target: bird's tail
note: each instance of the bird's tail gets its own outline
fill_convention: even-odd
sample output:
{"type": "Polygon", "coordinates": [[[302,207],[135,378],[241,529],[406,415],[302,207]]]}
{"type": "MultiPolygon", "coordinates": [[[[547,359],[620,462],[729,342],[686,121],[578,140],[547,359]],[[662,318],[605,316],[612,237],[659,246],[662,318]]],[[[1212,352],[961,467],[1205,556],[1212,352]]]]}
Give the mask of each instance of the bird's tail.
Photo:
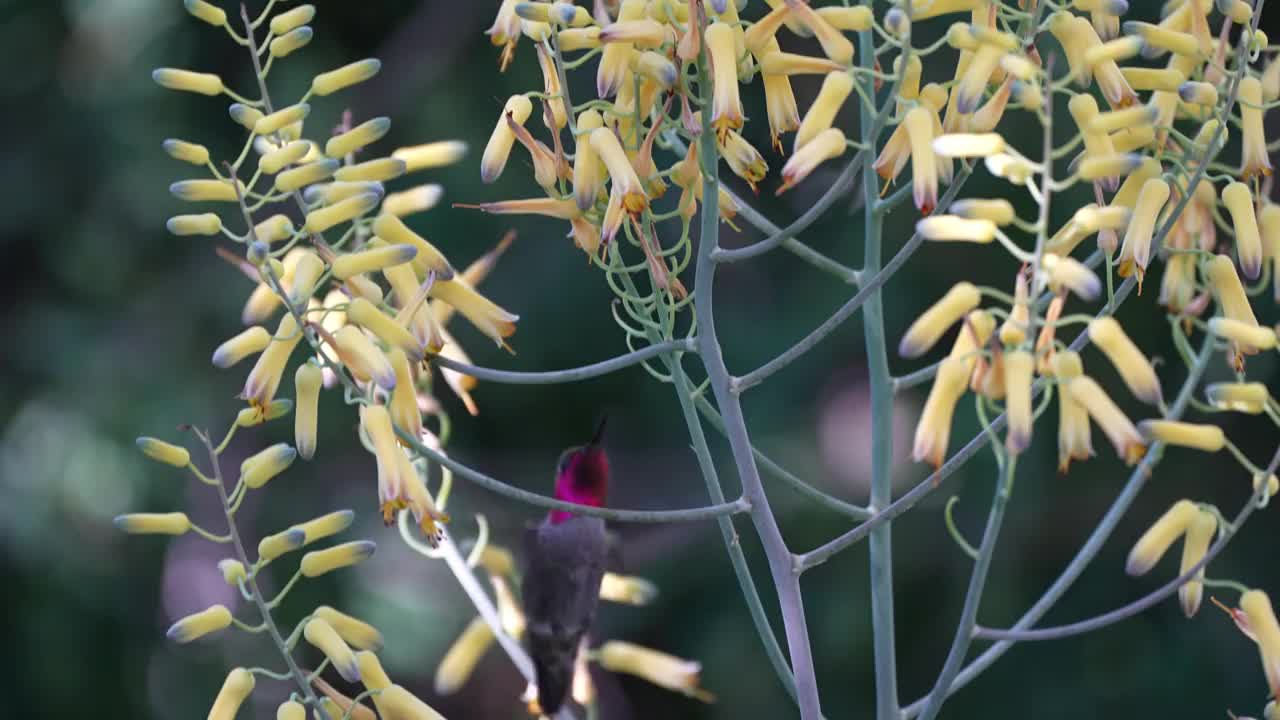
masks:
{"type": "Polygon", "coordinates": [[[538,691],[538,701],[543,713],[549,716],[554,715],[564,703],[571,685],[580,637],[558,637],[553,634],[545,634],[530,632],[528,636],[530,653],[535,668],[538,691]]]}

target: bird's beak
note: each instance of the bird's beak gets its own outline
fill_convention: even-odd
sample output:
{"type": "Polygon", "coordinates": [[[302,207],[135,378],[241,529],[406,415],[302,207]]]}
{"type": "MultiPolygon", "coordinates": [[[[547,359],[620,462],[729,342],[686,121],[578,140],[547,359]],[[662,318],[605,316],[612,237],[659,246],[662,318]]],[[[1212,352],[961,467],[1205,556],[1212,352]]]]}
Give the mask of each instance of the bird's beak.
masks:
{"type": "Polygon", "coordinates": [[[607,423],[607,415],[601,417],[593,436],[588,444],[589,447],[596,447],[601,443],[607,423]]]}

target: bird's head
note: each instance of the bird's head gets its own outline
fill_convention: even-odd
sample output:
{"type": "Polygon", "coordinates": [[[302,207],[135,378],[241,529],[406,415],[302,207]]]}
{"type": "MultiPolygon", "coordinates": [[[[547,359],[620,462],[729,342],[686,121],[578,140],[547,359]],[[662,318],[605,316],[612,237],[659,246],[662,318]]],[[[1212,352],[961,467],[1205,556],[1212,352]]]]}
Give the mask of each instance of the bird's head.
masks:
{"type": "MultiPolygon", "coordinates": [[[[605,423],[602,418],[593,437],[587,444],[570,448],[563,452],[557,464],[554,495],[559,500],[597,507],[605,506],[608,491],[610,470],[607,454],[601,444],[605,423]]],[[[552,510],[549,517],[553,523],[563,522],[573,515],[569,511],[552,510]]]]}

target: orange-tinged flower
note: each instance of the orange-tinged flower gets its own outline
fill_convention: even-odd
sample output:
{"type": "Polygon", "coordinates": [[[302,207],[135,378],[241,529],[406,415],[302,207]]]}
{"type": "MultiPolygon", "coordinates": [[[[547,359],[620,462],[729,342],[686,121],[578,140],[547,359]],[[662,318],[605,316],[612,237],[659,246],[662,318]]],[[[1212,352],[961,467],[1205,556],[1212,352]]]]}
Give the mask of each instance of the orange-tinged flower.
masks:
{"type": "Polygon", "coordinates": [[[1246,75],[1240,82],[1238,92],[1242,129],[1242,159],[1241,176],[1244,181],[1260,176],[1270,176],[1273,170],[1269,158],[1263,120],[1263,103],[1261,82],[1255,77],[1246,75]]]}
{"type": "Polygon", "coordinates": [[[853,89],[854,80],[848,72],[842,70],[827,74],[818,94],[807,110],[797,132],[793,144],[793,152],[797,152],[824,130],[831,128],[837,114],[853,89]]]}
{"type": "Polygon", "coordinates": [[[733,33],[729,25],[722,23],[716,23],[708,26],[704,33],[712,72],[713,95],[711,123],[720,141],[724,142],[726,134],[743,126],[744,119],[739,95],[737,69],[733,33]]]}
{"type": "Polygon", "coordinates": [[[1071,379],[1065,385],[1065,391],[1071,394],[1072,399],[1084,407],[1092,419],[1098,423],[1114,446],[1117,453],[1128,466],[1138,462],[1146,452],[1146,447],[1135,426],[1105,393],[1092,378],[1082,375],[1071,379]]]}
{"type": "Polygon", "coordinates": [[[846,137],[838,128],[827,128],[790,158],[783,168],[782,173],[783,184],[777,189],[776,194],[781,194],[808,176],[817,166],[826,161],[840,157],[846,150],[846,137]]]}
{"type": "Polygon", "coordinates": [[[285,314],[282,318],[277,330],[270,343],[260,355],[256,364],[247,377],[241,397],[256,407],[265,408],[273,400],[288,360],[294,349],[302,338],[302,331],[298,326],[292,314],[285,314]]]}
{"type": "Polygon", "coordinates": [[[1250,635],[1257,645],[1265,673],[1272,695],[1280,695],[1280,627],[1267,594],[1259,590],[1250,590],[1241,595],[1239,606],[1246,619],[1250,635]]]}
{"type": "Polygon", "coordinates": [[[1123,278],[1136,273],[1141,281],[1150,262],[1155,225],[1170,195],[1170,188],[1167,182],[1159,178],[1152,178],[1144,182],[1135,203],[1129,224],[1120,251],[1118,272],[1123,278]]]}
{"type": "Polygon", "coordinates": [[[737,132],[730,129],[718,143],[718,147],[721,155],[732,172],[747,182],[754,191],[757,183],[767,175],[768,165],[759,151],[737,132]]]}
{"type": "Polygon", "coordinates": [[[923,215],[929,215],[937,205],[938,177],[938,166],[932,145],[934,137],[933,114],[923,106],[917,106],[908,112],[902,123],[905,128],[910,149],[912,165],[913,198],[916,206],[923,215]]]}
{"type": "Polygon", "coordinates": [[[450,305],[467,318],[470,323],[500,346],[510,350],[504,339],[514,334],[519,316],[508,312],[483,296],[468,285],[454,280],[438,281],[431,287],[430,296],[450,305]]]}

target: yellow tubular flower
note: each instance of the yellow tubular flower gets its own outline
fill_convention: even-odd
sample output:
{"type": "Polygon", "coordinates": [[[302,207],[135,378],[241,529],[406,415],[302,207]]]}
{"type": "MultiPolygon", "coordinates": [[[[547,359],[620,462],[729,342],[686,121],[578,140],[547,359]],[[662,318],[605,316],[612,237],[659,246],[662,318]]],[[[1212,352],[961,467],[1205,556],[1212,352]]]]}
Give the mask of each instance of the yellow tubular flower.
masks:
{"type": "Polygon", "coordinates": [[[229,558],[218,561],[217,566],[222,575],[225,582],[232,587],[237,587],[247,579],[247,573],[244,564],[237,560],[229,558]]]}
{"type": "Polygon", "coordinates": [[[286,126],[303,120],[309,115],[309,105],[302,103],[283,108],[260,118],[254,125],[253,131],[255,135],[270,135],[276,133],[286,126]]]}
{"type": "Polygon", "coordinates": [[[423,349],[413,334],[394,319],[384,313],[364,298],[353,298],[347,306],[347,321],[362,327],[375,335],[389,346],[400,349],[406,353],[416,361],[420,361],[423,356],[423,349]]]}
{"type": "Polygon", "coordinates": [[[700,663],[679,658],[648,648],[620,641],[607,641],[596,651],[599,664],[606,670],[634,675],[654,684],[705,702],[713,702],[715,696],[699,687],[700,663]]]}
{"type": "Polygon", "coordinates": [[[956,111],[962,115],[969,115],[977,108],[992,74],[999,65],[1001,59],[1007,51],[1005,47],[992,43],[981,42],[973,53],[966,70],[952,94],[956,96],[956,111]]]}
{"type": "Polygon", "coordinates": [[[214,74],[200,73],[186,70],[167,68],[160,68],[152,72],[152,79],[162,87],[173,90],[195,93],[210,96],[214,96],[223,92],[224,86],[220,77],[214,74]]]}
{"type": "Polygon", "coordinates": [[[182,535],[190,530],[191,524],[185,513],[176,512],[172,513],[136,513],[117,516],[113,522],[116,528],[123,532],[130,534],[149,534],[182,535]]]}
{"type": "MultiPolygon", "coordinates": [[[[1016,216],[1012,204],[1003,199],[966,199],[953,202],[948,209],[957,216],[970,220],[986,220],[998,226],[1006,225],[1012,222],[1016,216]]],[[[935,149],[938,144],[935,140],[935,149]]]]}
{"type": "Polygon", "coordinates": [[[606,128],[598,128],[590,132],[589,142],[606,167],[613,184],[614,191],[620,193],[624,210],[633,215],[637,215],[648,206],[648,200],[638,176],[617,138],[612,131],[606,128]]]}
{"type": "Polygon", "coordinates": [[[1009,452],[1016,455],[1028,448],[1031,441],[1033,417],[1031,398],[1031,386],[1035,365],[1035,359],[1029,351],[1018,350],[1004,354],[1004,381],[1006,389],[1006,412],[1009,419],[1006,446],[1009,452]]]}
{"type": "Polygon", "coordinates": [[[1158,178],[1152,178],[1144,183],[1136,201],[1129,225],[1122,244],[1119,260],[1119,274],[1123,277],[1136,273],[1141,280],[1150,262],[1152,240],[1156,222],[1171,192],[1167,182],[1158,178]]]}
{"type": "Polygon", "coordinates": [[[411,262],[417,254],[417,248],[411,245],[385,245],[341,255],[334,259],[331,266],[332,274],[337,279],[344,280],[355,275],[378,271],[391,266],[411,262]]]}
{"type": "Polygon", "coordinates": [[[1277,335],[1274,329],[1264,326],[1251,325],[1230,318],[1216,317],[1209,320],[1209,331],[1215,335],[1231,341],[1241,348],[1249,348],[1253,351],[1274,349],[1277,345],[1277,335]]]}
{"type": "Polygon", "coordinates": [[[987,342],[995,329],[995,319],[987,310],[976,310],[967,314],[948,357],[962,361],[968,369],[966,372],[970,372],[980,359],[980,352],[987,342]]]}
{"type": "Polygon", "coordinates": [[[418,186],[407,190],[386,195],[381,208],[382,212],[388,214],[399,217],[404,217],[429,210],[437,205],[443,193],[443,187],[438,184],[431,183],[418,186]]]}
{"type": "Polygon", "coordinates": [[[347,644],[355,649],[376,652],[381,649],[383,642],[383,635],[370,624],[328,606],[319,606],[313,612],[313,616],[328,623],[347,644]]]}
{"type": "Polygon", "coordinates": [[[206,179],[195,179],[176,182],[170,185],[170,193],[178,199],[188,202],[238,202],[237,186],[240,190],[240,194],[244,192],[243,184],[237,179],[234,186],[229,180],[206,179]]]}
{"type": "Polygon", "coordinates": [[[339,135],[330,138],[325,144],[325,155],[334,158],[341,158],[375,142],[380,139],[389,131],[391,124],[390,118],[378,117],[367,121],[339,135]]]}
{"type": "Polygon", "coordinates": [[[1063,474],[1067,471],[1072,460],[1086,460],[1093,456],[1094,452],[1092,445],[1088,414],[1085,408],[1065,390],[1065,383],[1082,374],[1082,365],[1078,354],[1073,351],[1060,351],[1054,353],[1051,365],[1053,374],[1063,385],[1063,391],[1058,393],[1059,411],[1059,428],[1058,437],[1059,459],[1059,472],[1063,474]]]}
{"type": "MultiPolygon", "coordinates": [[[[1092,96],[1084,93],[1073,96],[1068,103],[1069,110],[1084,139],[1085,149],[1084,158],[1110,157],[1116,154],[1110,136],[1104,132],[1094,132],[1090,129],[1094,121],[1100,114],[1092,96]]],[[[1118,178],[1113,176],[1101,179],[1104,189],[1114,190],[1118,183],[1118,178]]]]}
{"type": "Polygon", "coordinates": [[[1216,87],[1210,83],[1202,82],[1185,82],[1178,88],[1178,93],[1183,102],[1195,105],[1213,106],[1217,104],[1218,96],[1216,87]]]}
{"type": "Polygon", "coordinates": [[[477,617],[472,619],[464,631],[449,649],[437,668],[434,684],[435,692],[439,695],[450,695],[461,689],[470,677],[479,661],[493,644],[495,639],[493,632],[483,618],[477,617]]]}
{"type": "Polygon", "coordinates": [[[219,216],[213,213],[204,213],[202,214],[180,215],[169,218],[166,223],[166,229],[172,234],[179,236],[191,236],[195,235],[208,236],[214,236],[221,232],[223,227],[219,216]]]}
{"type": "Polygon", "coordinates": [[[136,443],[139,450],[149,458],[175,467],[184,468],[190,464],[190,455],[187,449],[158,439],[146,436],[137,438],[136,443]]]}
{"type": "Polygon", "coordinates": [[[389,406],[393,422],[414,437],[420,437],[422,432],[421,412],[418,406],[416,389],[411,366],[405,352],[399,348],[393,348],[389,354],[390,360],[396,374],[396,387],[392,394],[389,406]]]}
{"type": "Polygon", "coordinates": [[[354,513],[350,510],[340,510],[323,515],[295,526],[290,530],[296,530],[302,533],[304,537],[304,545],[332,536],[345,530],[353,523],[354,513]]]}
{"type": "Polygon", "coordinates": [[[1081,180],[1107,182],[1128,174],[1141,165],[1143,156],[1130,153],[1118,153],[1113,155],[1087,157],[1078,165],[1077,174],[1081,180]]]}
{"type": "Polygon", "coordinates": [[[713,97],[711,123],[722,143],[726,133],[732,129],[740,129],[743,125],[743,113],[739,95],[733,33],[731,27],[723,23],[715,23],[706,28],[705,40],[712,69],[713,97]]]}
{"type": "Polygon", "coordinates": [[[314,456],[317,442],[318,408],[319,393],[323,383],[323,373],[319,367],[309,362],[304,362],[297,370],[295,376],[295,444],[299,455],[308,461],[314,456]]]}
{"type": "Polygon", "coordinates": [[[855,32],[871,29],[873,22],[873,15],[870,7],[850,7],[829,6],[816,8],[816,13],[837,30],[855,32]]]}
{"type": "Polygon", "coordinates": [[[293,402],[288,399],[276,399],[264,408],[251,406],[238,411],[235,423],[239,427],[246,427],[255,426],[271,420],[277,419],[289,413],[293,407],[293,402]]]}
{"type": "Polygon", "coordinates": [[[1250,414],[1259,414],[1263,412],[1268,401],[1269,393],[1265,385],[1261,383],[1214,383],[1206,386],[1206,397],[1209,403],[1218,409],[1235,411],[1250,414]]]}
{"type": "Polygon", "coordinates": [[[305,4],[279,14],[271,18],[269,25],[271,32],[276,35],[282,35],[296,28],[307,24],[314,18],[316,10],[312,4],[305,4]]]}
{"type": "Polygon", "coordinates": [[[1143,401],[1155,405],[1160,405],[1162,401],[1161,388],[1153,366],[1126,334],[1118,322],[1111,316],[1096,318],[1087,326],[1090,339],[1111,361],[1134,396],[1143,401]]]}
{"type": "Polygon", "coordinates": [[[1052,253],[1044,253],[1042,259],[1042,265],[1048,276],[1048,286],[1056,292],[1068,289],[1084,300],[1091,301],[1097,299],[1101,291],[1101,281],[1087,266],[1070,257],[1056,255],[1052,253]]]}
{"type": "Polygon", "coordinates": [[[1182,84],[1186,81],[1186,75],[1174,68],[1147,68],[1125,67],[1120,69],[1124,78],[1135,90],[1144,91],[1154,91],[1177,92],[1182,84]]]}
{"type": "Polygon", "coordinates": [[[291,314],[284,314],[271,342],[262,353],[246,379],[241,398],[259,407],[265,407],[273,400],[287,362],[294,349],[302,338],[302,332],[291,314]]]}
{"type": "Polygon", "coordinates": [[[1268,596],[1260,590],[1250,590],[1241,595],[1239,606],[1245,615],[1250,633],[1258,646],[1261,659],[1269,687],[1273,695],[1280,694],[1280,623],[1278,623],[1268,596]]]}
{"type": "Polygon", "coordinates": [[[289,467],[297,456],[297,450],[284,443],[278,443],[262,450],[243,461],[240,470],[240,479],[248,488],[257,489],[262,487],[273,478],[281,473],[289,467]]]}
{"type": "Polygon", "coordinates": [[[532,104],[528,98],[522,95],[513,95],[508,99],[485,148],[481,161],[481,182],[490,183],[495,182],[504,170],[516,137],[508,123],[508,118],[522,126],[532,112],[532,104]]]}
{"type": "Polygon", "coordinates": [[[979,134],[965,133],[952,133],[939,136],[932,143],[933,149],[937,154],[947,158],[966,158],[985,157],[998,153],[1004,152],[1006,147],[1003,137],[996,133],[983,133],[979,134]]]}
{"type": "Polygon", "coordinates": [[[430,296],[449,304],[464,316],[479,330],[500,346],[508,348],[504,339],[514,334],[519,316],[508,312],[489,300],[467,285],[454,281],[437,281],[431,288],[430,296]]]}
{"type": "Polygon", "coordinates": [[[299,27],[271,41],[268,49],[272,58],[284,58],[310,43],[314,33],[310,27],[299,27]]]}
{"type": "Polygon", "coordinates": [[[448,166],[456,163],[464,157],[468,149],[467,142],[455,140],[447,140],[400,148],[392,152],[391,157],[405,163],[405,173],[448,166]]]}
{"type": "Polygon", "coordinates": [[[640,606],[649,604],[658,595],[658,589],[653,583],[643,578],[631,576],[624,576],[606,572],[603,578],[600,591],[600,599],[612,602],[640,606]]]}
{"type": "Polygon", "coordinates": [[[844,72],[847,68],[825,58],[807,56],[793,53],[781,52],[770,52],[763,57],[760,62],[760,68],[763,74],[768,75],[827,74],[834,72],[844,72]]]}
{"type": "Polygon", "coordinates": [[[399,685],[392,685],[384,690],[380,695],[381,705],[386,708],[386,712],[380,714],[385,717],[407,720],[444,720],[444,717],[424,702],[399,685]]]}
{"type": "Polygon", "coordinates": [[[305,222],[305,230],[310,233],[322,233],[339,224],[354,220],[375,208],[381,199],[380,195],[373,193],[362,193],[344,199],[332,205],[313,210],[306,215],[305,222]]]}
{"type": "Polygon", "coordinates": [[[283,703],[277,708],[276,720],[305,720],[306,716],[305,706],[297,702],[291,700],[283,703]]]}
{"type": "Polygon", "coordinates": [[[1263,104],[1261,83],[1256,77],[1247,76],[1241,79],[1238,91],[1242,128],[1242,159],[1241,176],[1244,181],[1260,176],[1270,176],[1272,171],[1263,124],[1263,104]]]}
{"type": "Polygon", "coordinates": [[[775,37],[778,30],[786,20],[791,19],[789,6],[779,3],[763,17],[758,20],[744,32],[744,43],[748,51],[758,58],[762,57],[770,50],[778,50],[775,37]]]}
{"type": "Polygon", "coordinates": [[[1118,455],[1129,465],[1137,463],[1145,453],[1146,448],[1137,429],[1094,380],[1086,376],[1081,375],[1070,380],[1066,385],[1066,392],[1070,393],[1073,400],[1083,406],[1091,417],[1097,422],[1114,446],[1118,455]]]}
{"type": "MultiPolygon", "coordinates": [[[[1129,86],[1115,61],[1111,59],[1102,59],[1091,66],[1092,73],[1105,98],[1113,109],[1125,108],[1138,102],[1137,96],[1129,86]]],[[[1102,44],[1098,34],[1089,21],[1082,17],[1076,17],[1073,21],[1080,45],[1082,62],[1090,49],[1102,44]]]]}
{"type": "Polygon", "coordinates": [[[1025,339],[1030,320],[1029,286],[1026,274],[1020,273],[1016,277],[1015,284],[1014,301],[1010,309],[1009,315],[999,329],[998,337],[1002,345],[1009,347],[1015,347],[1022,344],[1025,339]]]}
{"type": "Polygon", "coordinates": [[[847,146],[843,132],[836,128],[827,128],[793,155],[784,166],[782,172],[782,185],[777,189],[775,194],[781,194],[803,180],[819,165],[828,160],[837,158],[844,154],[847,146]]]}
{"type": "Polygon", "coordinates": [[[414,246],[416,253],[411,263],[417,272],[425,276],[429,273],[434,273],[437,280],[451,279],[454,275],[455,271],[444,256],[437,248],[407,226],[398,216],[388,213],[382,213],[375,220],[372,227],[374,234],[389,243],[414,246]]]}
{"type": "Polygon", "coordinates": [[[384,157],[342,167],[334,172],[334,178],[339,181],[346,182],[382,182],[397,178],[406,172],[406,164],[401,160],[388,157],[384,157]]]}
{"type": "MultiPolygon", "coordinates": [[[[544,102],[549,106],[553,129],[561,129],[566,126],[568,118],[559,79],[558,73],[553,59],[542,43],[538,43],[535,47],[539,66],[543,77],[544,92],[548,98],[544,102]]],[[[546,121],[544,116],[544,125],[546,121]]]]}
{"type": "Polygon", "coordinates": [[[1201,511],[1193,502],[1184,499],[1177,502],[1142,535],[1129,554],[1126,566],[1126,573],[1132,576],[1140,576],[1149,571],[1162,557],[1173,543],[1179,539],[1196,519],[1201,511]]]}
{"type": "Polygon", "coordinates": [[[663,24],[651,19],[634,20],[614,22],[602,28],[598,36],[600,42],[604,44],[621,43],[626,43],[635,48],[654,48],[660,46],[667,37],[667,29],[663,24]]]}
{"type": "MultiPolygon", "coordinates": [[[[593,206],[604,188],[604,168],[598,156],[589,141],[584,142],[581,135],[576,140],[572,182],[576,204],[578,208],[585,211],[593,206]]],[[[588,133],[604,127],[603,118],[599,112],[593,109],[588,109],[579,114],[576,125],[580,132],[588,133]]]]}
{"type": "Polygon", "coordinates": [[[359,666],[351,649],[329,622],[317,616],[305,624],[303,636],[308,642],[325,654],[342,677],[349,682],[358,682],[360,678],[359,666]]]}
{"type": "Polygon", "coordinates": [[[1205,265],[1205,274],[1224,316],[1249,326],[1257,326],[1258,322],[1253,312],[1247,295],[1230,258],[1225,255],[1217,255],[1205,265]]]}
{"type": "Polygon", "coordinates": [[[252,673],[243,668],[237,667],[230,672],[224,682],[208,714],[208,720],[234,720],[241,706],[252,692],[255,685],[255,679],[252,673]]]}
{"type": "MultiPolygon", "coordinates": [[[[629,75],[630,57],[635,52],[633,44],[626,42],[606,43],[598,66],[596,82],[598,97],[602,99],[617,94],[629,75]]],[[[642,19],[646,10],[647,0],[623,0],[618,10],[617,22],[628,22],[642,19]]]]}
{"type": "Polygon", "coordinates": [[[1208,452],[1217,452],[1225,446],[1225,436],[1220,426],[1165,420],[1144,420],[1139,423],[1139,430],[1149,442],[1158,441],[1171,445],[1196,449],[1208,452]]]}
{"type": "Polygon", "coordinates": [[[806,2],[802,0],[786,0],[786,4],[794,18],[815,36],[829,59],[843,66],[849,65],[854,57],[854,48],[852,43],[806,2]]]}
{"type": "Polygon", "coordinates": [[[162,147],[170,157],[197,166],[203,166],[209,163],[210,154],[205,146],[180,140],[169,139],[162,142],[162,147]]]}
{"type": "Polygon", "coordinates": [[[326,158],[281,172],[275,176],[274,185],[275,189],[282,192],[292,192],[314,183],[320,182],[329,178],[340,168],[339,160],[326,158]]]}
{"type": "Polygon", "coordinates": [[[351,63],[340,68],[315,76],[311,85],[311,93],[322,97],[367,80],[377,74],[381,66],[380,60],[374,59],[366,59],[351,63]]]}
{"type": "Polygon", "coordinates": [[[1179,55],[1198,56],[1200,51],[1199,42],[1192,34],[1173,30],[1166,27],[1143,22],[1127,21],[1123,26],[1125,33],[1131,35],[1140,40],[1146,47],[1150,56],[1159,55],[1169,52],[1179,55]]]}
{"type": "Polygon", "coordinates": [[[287,553],[302,547],[305,543],[305,534],[297,528],[291,528],[262,538],[258,546],[258,563],[267,563],[287,553]]]}
{"type": "Polygon", "coordinates": [[[1095,133],[1113,133],[1117,131],[1149,126],[1154,122],[1155,113],[1152,108],[1145,106],[1133,106],[1122,109],[1098,114],[1090,122],[1089,131],[1095,133]]]}
{"type": "Polygon", "coordinates": [[[925,218],[917,222],[916,229],[926,240],[948,242],[953,241],[985,244],[994,241],[997,225],[991,220],[982,218],[968,219],[954,215],[939,215],[925,218]]]}
{"type": "Polygon", "coordinates": [[[268,174],[276,174],[286,167],[302,160],[310,151],[312,145],[303,141],[295,141],[262,155],[259,161],[259,169],[268,174]]]}
{"type": "Polygon", "coordinates": [[[386,390],[394,389],[396,383],[394,371],[384,353],[372,343],[361,329],[353,325],[345,325],[332,335],[334,350],[338,355],[342,362],[358,381],[363,382],[371,381],[386,390]]]}
{"type": "Polygon", "coordinates": [[[305,577],[312,578],[318,577],[333,571],[354,565],[370,557],[376,551],[376,545],[369,541],[354,541],[331,547],[324,550],[308,552],[303,557],[300,563],[300,570],[305,577]]]}
{"type": "Polygon", "coordinates": [[[800,125],[793,143],[793,152],[797,152],[820,133],[831,127],[837,113],[853,89],[853,77],[846,71],[828,72],[817,96],[807,111],[800,125]]]}
{"type": "Polygon", "coordinates": [[[1231,182],[1223,190],[1220,196],[1231,217],[1236,237],[1236,246],[1242,270],[1247,278],[1256,280],[1261,274],[1263,255],[1261,239],[1251,191],[1244,182],[1231,182]]]}
{"type": "Polygon", "coordinates": [[[325,263],[319,256],[308,250],[303,250],[298,253],[291,280],[288,287],[288,299],[290,304],[296,308],[305,307],[317,288],[318,283],[325,269],[325,263]]]}
{"type": "Polygon", "coordinates": [[[1143,48],[1143,40],[1138,37],[1129,36],[1107,42],[1091,47],[1083,53],[1082,59],[1085,64],[1092,66],[1105,60],[1117,61],[1135,57],[1143,48]]]}
{"type": "Polygon", "coordinates": [[[938,170],[937,161],[932,147],[934,135],[933,114],[923,106],[917,106],[908,112],[901,125],[905,128],[910,150],[912,166],[913,198],[916,206],[923,215],[929,215],[937,205],[938,170]]]}
{"type": "Polygon", "coordinates": [[[946,454],[955,406],[967,388],[974,360],[949,356],[939,364],[938,372],[927,399],[915,432],[912,457],[917,462],[928,462],[936,468],[941,466],[946,454]]]}
{"type": "Polygon", "coordinates": [[[929,350],[950,327],[967,313],[978,306],[981,296],[977,287],[967,282],[961,282],[954,285],[950,290],[915,321],[904,335],[899,346],[899,354],[905,358],[919,357],[929,350]]]}
{"type": "Polygon", "coordinates": [[[197,613],[182,618],[173,624],[165,634],[170,640],[180,643],[187,643],[204,636],[224,629],[232,623],[232,614],[225,606],[218,604],[197,613]]]}

